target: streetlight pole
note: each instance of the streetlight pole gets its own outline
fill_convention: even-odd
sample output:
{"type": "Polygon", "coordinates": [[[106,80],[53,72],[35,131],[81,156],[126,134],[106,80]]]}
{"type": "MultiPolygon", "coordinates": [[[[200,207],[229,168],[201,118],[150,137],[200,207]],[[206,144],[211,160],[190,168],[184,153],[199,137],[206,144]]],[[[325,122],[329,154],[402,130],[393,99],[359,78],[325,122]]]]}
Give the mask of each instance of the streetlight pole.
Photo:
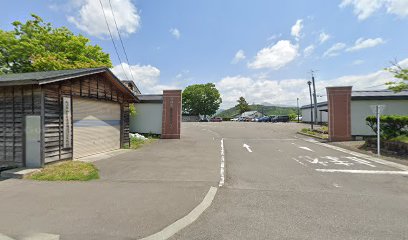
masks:
{"type": "Polygon", "coordinates": [[[300,119],[299,106],[299,98],[297,98],[297,120],[298,124],[300,120],[299,117],[300,119]]]}
{"type": "Polygon", "coordinates": [[[314,108],[314,113],[315,119],[314,117],[315,123],[316,124],[318,124],[317,119],[317,97],[316,93],[315,82],[314,72],[312,69],[311,74],[312,72],[312,76],[313,92],[314,108]]]}
{"type": "Polygon", "coordinates": [[[313,113],[313,103],[312,96],[311,85],[311,81],[308,81],[307,83],[309,88],[310,98],[311,105],[310,106],[311,122],[311,128],[313,131],[313,124],[314,120],[313,113]]]}

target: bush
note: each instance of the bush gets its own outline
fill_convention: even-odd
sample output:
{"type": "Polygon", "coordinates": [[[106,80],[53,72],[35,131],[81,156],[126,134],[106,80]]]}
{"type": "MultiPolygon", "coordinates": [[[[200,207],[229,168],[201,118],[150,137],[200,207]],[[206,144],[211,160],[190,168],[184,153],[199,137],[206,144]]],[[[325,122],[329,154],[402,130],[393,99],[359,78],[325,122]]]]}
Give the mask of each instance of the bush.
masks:
{"type": "Polygon", "coordinates": [[[222,120],[225,121],[231,121],[232,118],[228,117],[223,117],[222,120]]]}
{"type": "MultiPolygon", "coordinates": [[[[408,116],[392,115],[384,115],[380,117],[380,133],[382,138],[387,140],[401,136],[408,135],[408,116]]],[[[377,118],[374,116],[367,116],[366,121],[367,124],[376,134],[377,130],[377,118]]]]}

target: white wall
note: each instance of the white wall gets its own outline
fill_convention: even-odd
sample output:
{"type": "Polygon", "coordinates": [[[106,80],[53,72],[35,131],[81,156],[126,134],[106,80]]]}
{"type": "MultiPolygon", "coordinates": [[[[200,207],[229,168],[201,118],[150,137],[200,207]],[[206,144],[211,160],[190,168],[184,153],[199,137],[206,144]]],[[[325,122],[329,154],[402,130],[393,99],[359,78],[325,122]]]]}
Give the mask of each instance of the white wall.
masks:
{"type": "Polygon", "coordinates": [[[370,127],[366,125],[366,121],[365,120],[367,116],[372,115],[376,115],[372,111],[370,107],[372,105],[386,105],[382,115],[408,115],[408,100],[351,100],[351,131],[352,135],[364,136],[365,135],[375,135],[375,134],[370,127]]]}
{"type": "Polygon", "coordinates": [[[162,121],[163,103],[139,103],[135,104],[136,116],[130,116],[130,132],[147,133],[161,134],[162,130],[162,121]]]}
{"type": "MultiPolygon", "coordinates": [[[[328,113],[326,112],[320,111],[318,110],[323,110],[327,109],[327,106],[322,106],[317,108],[318,112],[317,113],[317,121],[319,122],[323,122],[327,123],[328,121],[328,113]]],[[[302,121],[303,122],[309,122],[311,121],[311,117],[310,108],[306,109],[301,109],[302,121]]],[[[314,108],[313,111],[312,115],[314,116],[314,108]]]]}

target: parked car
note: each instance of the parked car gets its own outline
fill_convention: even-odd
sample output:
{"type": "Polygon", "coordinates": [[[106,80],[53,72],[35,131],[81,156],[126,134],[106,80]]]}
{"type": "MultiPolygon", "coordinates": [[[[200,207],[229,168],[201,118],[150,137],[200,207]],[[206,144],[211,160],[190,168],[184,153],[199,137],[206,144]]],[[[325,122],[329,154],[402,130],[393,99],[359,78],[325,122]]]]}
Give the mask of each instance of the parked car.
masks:
{"type": "Polygon", "coordinates": [[[232,118],[231,121],[238,121],[238,118],[232,118]]]}
{"type": "Polygon", "coordinates": [[[272,120],[272,122],[289,122],[290,119],[289,116],[285,115],[278,115],[280,116],[275,116],[272,120]]]}
{"type": "Polygon", "coordinates": [[[205,118],[203,118],[198,121],[200,122],[209,122],[209,120],[205,118]]]}
{"type": "Polygon", "coordinates": [[[222,118],[220,117],[213,117],[215,118],[211,118],[210,121],[213,122],[222,122],[222,118]]]}
{"type": "Polygon", "coordinates": [[[265,116],[258,118],[258,122],[268,122],[270,120],[269,116],[265,116]]]}

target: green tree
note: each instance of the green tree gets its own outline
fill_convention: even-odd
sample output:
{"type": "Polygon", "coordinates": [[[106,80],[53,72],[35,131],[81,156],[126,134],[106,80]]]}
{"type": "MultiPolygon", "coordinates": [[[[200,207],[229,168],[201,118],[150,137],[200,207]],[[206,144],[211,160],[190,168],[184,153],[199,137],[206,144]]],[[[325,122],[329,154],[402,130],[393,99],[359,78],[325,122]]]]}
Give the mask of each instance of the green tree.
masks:
{"type": "Polygon", "coordinates": [[[197,84],[191,85],[185,88],[182,94],[182,100],[183,112],[187,114],[194,115],[199,115],[210,116],[215,114],[219,107],[222,101],[220,94],[213,83],[209,83],[205,84],[197,84]]]}
{"type": "Polygon", "coordinates": [[[249,105],[246,101],[244,97],[241,96],[237,101],[239,103],[235,106],[238,108],[240,114],[244,113],[245,112],[250,110],[250,106],[249,105]]]}
{"type": "Polygon", "coordinates": [[[406,90],[408,90],[408,69],[405,68],[405,69],[400,66],[396,61],[393,65],[393,67],[386,69],[395,75],[394,76],[394,77],[401,80],[402,81],[396,82],[388,82],[387,84],[389,89],[395,92],[400,92],[406,90]]]}
{"type": "Polygon", "coordinates": [[[18,21],[13,22],[14,30],[10,31],[6,31],[0,30],[0,73],[17,73],[37,71],[57,70],[81,68],[102,67],[112,67],[109,54],[103,52],[101,47],[94,45],[89,45],[90,40],[82,35],[75,35],[68,29],[64,27],[53,28],[51,24],[43,21],[39,16],[32,14],[32,19],[22,23],[18,21]]]}

